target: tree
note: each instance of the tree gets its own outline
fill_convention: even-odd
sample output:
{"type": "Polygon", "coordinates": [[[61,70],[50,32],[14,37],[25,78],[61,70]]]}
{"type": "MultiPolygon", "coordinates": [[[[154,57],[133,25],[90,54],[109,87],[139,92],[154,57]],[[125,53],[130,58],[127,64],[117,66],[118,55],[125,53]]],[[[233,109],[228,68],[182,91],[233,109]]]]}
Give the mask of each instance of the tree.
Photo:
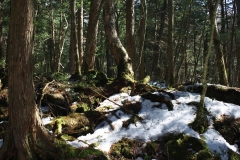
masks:
{"type": "Polygon", "coordinates": [[[76,73],[79,74],[81,73],[80,68],[80,63],[78,49],[77,35],[76,24],[76,0],[72,0],[70,1],[71,17],[71,27],[70,44],[70,53],[69,60],[70,74],[76,73]]]}
{"type": "MultiPolygon", "coordinates": [[[[214,31],[214,35],[213,39],[214,45],[216,56],[218,69],[219,77],[219,83],[223,85],[228,86],[228,79],[226,70],[225,65],[225,61],[223,55],[222,47],[220,37],[217,26],[217,24],[215,24],[214,31]]],[[[209,3],[208,7],[212,7],[213,6],[212,1],[209,1],[209,3]]],[[[209,9],[210,13],[210,17],[215,13],[211,13],[215,10],[209,9]]],[[[215,23],[217,23],[216,21],[215,19],[215,23]]]]}
{"type": "Polygon", "coordinates": [[[168,57],[168,80],[169,86],[175,85],[174,84],[174,65],[173,60],[174,62],[173,57],[173,34],[174,18],[174,9],[173,0],[168,0],[168,43],[167,41],[168,45],[168,53],[167,51],[168,57]]]}
{"type": "MultiPolygon", "coordinates": [[[[239,32],[240,30],[240,1],[236,1],[237,11],[237,22],[238,30],[239,32]]],[[[239,51],[240,49],[240,35],[238,31],[237,35],[237,43],[236,50],[239,51]]],[[[240,70],[238,69],[237,75],[238,75],[238,79],[237,79],[238,81],[237,86],[240,87],[240,70]]],[[[238,54],[237,57],[237,68],[238,68],[240,67],[240,54],[238,54]]]]}
{"type": "Polygon", "coordinates": [[[197,114],[195,119],[191,124],[192,128],[201,132],[204,132],[206,129],[208,125],[208,120],[205,113],[204,112],[204,106],[205,108],[204,101],[207,89],[207,73],[209,58],[211,51],[211,46],[212,46],[215,29],[215,25],[216,11],[220,0],[216,0],[215,2],[215,6],[212,1],[213,0],[208,0],[209,12],[213,14],[210,14],[210,20],[211,24],[210,29],[210,36],[208,48],[206,57],[205,58],[203,69],[203,80],[202,78],[203,87],[200,100],[200,103],[198,107],[197,114]]]}
{"type": "Polygon", "coordinates": [[[105,33],[108,45],[116,63],[118,71],[117,76],[118,79],[122,79],[131,78],[132,80],[133,76],[132,65],[131,60],[121,42],[117,34],[115,26],[114,7],[114,0],[107,0],[109,1],[104,1],[104,23],[105,33]]]}
{"type": "MultiPolygon", "coordinates": [[[[80,71],[82,70],[83,62],[83,0],[81,0],[80,3],[80,5],[78,9],[78,48],[79,60],[79,64],[81,68],[80,71]]],[[[80,73],[81,75],[81,72],[80,73]]]]}
{"type": "Polygon", "coordinates": [[[98,25],[98,21],[100,14],[102,3],[103,0],[91,0],[89,16],[88,28],[87,32],[86,47],[86,51],[85,55],[86,59],[87,69],[88,70],[94,69],[95,56],[96,50],[97,41],[98,25]]]}
{"type": "Polygon", "coordinates": [[[8,64],[8,68],[9,104],[9,120],[3,145],[0,151],[0,159],[17,159],[21,160],[44,159],[56,159],[58,151],[53,142],[53,139],[45,129],[41,123],[41,120],[39,116],[39,112],[35,102],[35,96],[33,84],[33,62],[32,58],[33,46],[33,17],[34,11],[33,0],[12,0],[11,3],[10,28],[9,33],[8,64]]]}
{"type": "Polygon", "coordinates": [[[126,49],[132,61],[133,67],[134,70],[136,67],[136,54],[135,37],[134,27],[135,19],[134,4],[134,0],[127,0],[126,3],[126,49]]]}
{"type": "Polygon", "coordinates": [[[144,59],[145,57],[143,53],[144,51],[145,36],[146,30],[147,11],[146,0],[141,0],[141,16],[139,28],[139,57],[140,57],[139,60],[139,66],[138,65],[137,69],[139,68],[139,74],[138,79],[141,80],[145,77],[145,59],[144,59]]]}
{"type": "Polygon", "coordinates": [[[1,61],[4,57],[3,44],[3,35],[2,31],[3,27],[2,29],[3,24],[2,26],[3,16],[3,11],[2,6],[3,0],[0,0],[0,59],[1,61]]]}

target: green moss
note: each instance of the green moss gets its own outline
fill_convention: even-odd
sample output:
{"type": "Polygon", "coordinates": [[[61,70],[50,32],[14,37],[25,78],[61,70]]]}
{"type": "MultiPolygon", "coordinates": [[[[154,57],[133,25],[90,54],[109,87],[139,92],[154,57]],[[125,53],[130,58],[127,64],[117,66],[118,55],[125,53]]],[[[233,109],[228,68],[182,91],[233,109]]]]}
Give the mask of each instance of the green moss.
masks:
{"type": "Polygon", "coordinates": [[[92,127],[88,127],[95,124],[91,124],[89,120],[84,114],[78,113],[72,113],[67,116],[64,116],[58,117],[45,127],[53,131],[55,135],[65,134],[69,134],[70,135],[78,133],[80,135],[85,134],[90,132],[90,128],[92,127]]]}
{"type": "Polygon", "coordinates": [[[110,154],[115,157],[117,158],[118,157],[122,157],[122,156],[126,158],[131,158],[135,157],[134,153],[135,143],[134,141],[126,138],[121,138],[123,139],[119,141],[111,146],[110,150],[110,154]]]}
{"type": "Polygon", "coordinates": [[[180,160],[178,159],[185,160],[208,160],[213,159],[213,155],[208,148],[206,144],[203,140],[188,136],[189,135],[182,134],[176,133],[178,134],[171,133],[155,141],[149,142],[148,142],[145,148],[145,153],[147,153],[147,156],[151,158],[167,159],[176,160],[180,160]]]}
{"type": "Polygon", "coordinates": [[[211,159],[213,156],[209,149],[208,148],[205,142],[200,139],[199,139],[185,135],[186,134],[169,134],[163,138],[163,142],[165,143],[167,147],[169,152],[169,156],[173,159],[179,159],[180,156],[182,160],[183,159],[191,159],[195,157],[200,160],[202,156],[208,159],[211,159]]]}
{"type": "Polygon", "coordinates": [[[67,142],[63,141],[57,141],[57,146],[61,151],[61,155],[59,157],[60,160],[64,160],[70,158],[74,158],[91,159],[102,160],[106,160],[108,159],[106,155],[103,152],[96,149],[90,148],[75,148],[72,146],[65,143],[67,142]]]}
{"type": "Polygon", "coordinates": [[[76,112],[81,113],[85,112],[90,110],[90,109],[87,103],[82,103],[84,102],[81,103],[80,102],[77,106],[76,112]]]}
{"type": "Polygon", "coordinates": [[[228,153],[229,157],[229,160],[240,160],[240,155],[236,153],[231,150],[230,149],[228,153]]]}
{"type": "Polygon", "coordinates": [[[63,135],[62,134],[60,138],[66,141],[73,141],[77,138],[75,138],[66,134],[63,135]]]}

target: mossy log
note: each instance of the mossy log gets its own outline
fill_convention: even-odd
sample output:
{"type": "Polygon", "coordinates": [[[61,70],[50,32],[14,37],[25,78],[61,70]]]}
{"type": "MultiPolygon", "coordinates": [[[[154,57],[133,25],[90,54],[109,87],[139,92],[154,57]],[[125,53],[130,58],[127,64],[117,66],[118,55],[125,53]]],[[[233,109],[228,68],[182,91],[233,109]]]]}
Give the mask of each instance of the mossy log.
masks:
{"type": "MultiPolygon", "coordinates": [[[[208,85],[207,88],[206,96],[210,98],[225,102],[230,103],[237,104],[235,105],[240,105],[240,89],[238,88],[228,87],[220,85],[208,85]]],[[[186,87],[186,91],[197,93],[201,93],[203,88],[203,86],[201,85],[191,85],[186,87]]]]}

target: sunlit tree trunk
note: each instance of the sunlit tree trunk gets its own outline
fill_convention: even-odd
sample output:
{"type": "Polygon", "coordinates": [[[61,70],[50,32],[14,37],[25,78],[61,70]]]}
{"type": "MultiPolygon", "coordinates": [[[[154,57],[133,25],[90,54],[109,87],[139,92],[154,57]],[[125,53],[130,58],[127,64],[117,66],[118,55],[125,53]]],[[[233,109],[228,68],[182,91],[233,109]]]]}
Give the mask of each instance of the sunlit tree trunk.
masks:
{"type": "Polygon", "coordinates": [[[115,26],[114,7],[114,0],[107,0],[109,1],[104,1],[104,25],[106,37],[108,45],[116,63],[118,71],[117,78],[122,79],[131,78],[132,80],[133,76],[132,65],[131,60],[121,42],[117,34],[115,26]]]}
{"type": "MultiPolygon", "coordinates": [[[[220,84],[228,86],[228,79],[226,70],[225,65],[221,43],[220,36],[218,32],[217,23],[216,25],[216,20],[214,19],[215,24],[214,31],[214,35],[213,39],[214,45],[216,56],[218,68],[219,78],[219,82],[220,84]]],[[[213,15],[211,14],[215,14],[213,10],[209,8],[210,13],[210,17],[213,15]]],[[[212,2],[213,4],[212,0],[210,0],[209,3],[208,7],[212,7],[213,6],[212,2]]]]}
{"type": "MultiPolygon", "coordinates": [[[[79,64],[81,68],[80,71],[82,71],[83,63],[83,49],[84,51],[83,46],[83,0],[81,0],[80,3],[80,5],[78,9],[78,46],[79,62],[81,64],[79,64]]],[[[78,73],[81,74],[81,73],[82,72],[78,73]]]]}
{"type": "Polygon", "coordinates": [[[175,85],[174,84],[174,66],[173,49],[173,35],[174,19],[174,7],[173,2],[175,1],[171,0],[168,0],[168,43],[167,41],[168,45],[168,52],[167,50],[168,58],[168,82],[169,86],[175,85]]]}
{"type": "Polygon", "coordinates": [[[132,61],[133,69],[137,68],[136,67],[136,54],[135,37],[135,33],[134,29],[135,19],[134,4],[134,0],[127,0],[126,3],[126,49],[132,61]]]}
{"type": "Polygon", "coordinates": [[[200,132],[204,132],[207,129],[208,125],[208,120],[206,115],[204,112],[204,106],[205,108],[204,102],[206,101],[204,101],[207,89],[207,78],[208,62],[211,51],[213,40],[215,29],[215,27],[216,11],[220,0],[216,0],[214,5],[212,1],[213,0],[208,0],[209,12],[211,13],[210,18],[211,25],[210,28],[210,36],[209,43],[207,51],[207,56],[206,54],[203,68],[203,76],[202,81],[203,85],[203,89],[201,94],[200,103],[197,110],[197,114],[195,119],[193,123],[191,124],[192,128],[200,132]]]}
{"type": "Polygon", "coordinates": [[[94,69],[95,56],[96,50],[97,40],[98,24],[98,20],[100,15],[101,7],[103,2],[102,1],[104,0],[91,0],[90,10],[89,17],[88,28],[87,33],[86,46],[85,55],[86,59],[87,69],[88,70],[94,69]]]}
{"type": "Polygon", "coordinates": [[[33,50],[33,17],[34,11],[33,0],[11,0],[11,10],[10,21],[8,59],[8,69],[9,77],[8,75],[9,101],[9,116],[5,139],[0,151],[0,159],[4,160],[13,159],[23,160],[44,159],[56,159],[58,152],[53,142],[53,139],[45,129],[41,123],[41,121],[35,101],[35,93],[33,85],[33,58],[32,54],[33,50]]]}

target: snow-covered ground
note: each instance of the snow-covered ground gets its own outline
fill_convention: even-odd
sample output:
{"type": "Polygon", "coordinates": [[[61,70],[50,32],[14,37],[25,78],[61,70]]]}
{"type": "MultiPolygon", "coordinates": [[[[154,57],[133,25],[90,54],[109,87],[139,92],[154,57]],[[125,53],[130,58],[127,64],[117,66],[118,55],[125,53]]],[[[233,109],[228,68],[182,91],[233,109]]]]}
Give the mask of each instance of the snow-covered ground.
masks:
{"type": "Polygon", "coordinates": [[[112,144],[122,139],[123,137],[144,142],[155,140],[159,137],[167,133],[175,132],[182,133],[198,138],[203,137],[211,151],[220,153],[222,160],[227,160],[228,158],[226,153],[230,147],[234,151],[239,153],[237,145],[231,145],[213,128],[212,123],[212,117],[218,117],[223,114],[231,115],[235,118],[240,118],[240,110],[239,106],[233,104],[221,102],[207,97],[205,99],[207,109],[210,113],[209,120],[211,124],[208,129],[204,134],[200,135],[189,127],[188,124],[193,121],[196,115],[196,107],[191,105],[187,105],[186,103],[194,101],[200,101],[200,95],[198,94],[188,92],[172,91],[172,93],[176,96],[176,100],[172,100],[174,107],[173,111],[168,111],[168,110],[165,104],[160,104],[157,102],[152,102],[149,100],[143,99],[139,96],[134,96],[132,97],[125,93],[120,93],[109,97],[110,101],[108,100],[103,101],[97,109],[102,108],[108,106],[109,110],[117,110],[116,112],[118,119],[115,115],[109,114],[108,119],[112,121],[112,125],[115,127],[113,131],[110,126],[107,122],[104,122],[98,126],[93,134],[87,134],[86,136],[82,136],[78,137],[78,140],[72,141],[68,141],[67,143],[75,147],[82,147],[94,143],[98,146],[95,147],[103,151],[108,152],[112,144]],[[131,117],[127,114],[119,110],[119,106],[111,102],[112,101],[120,105],[127,100],[133,102],[131,103],[141,102],[142,108],[138,115],[144,119],[142,122],[136,122],[136,124],[131,124],[127,129],[122,126],[123,121],[125,121],[131,117]],[[157,105],[162,107],[153,107],[157,105]]]}
{"type": "MultiPolygon", "coordinates": [[[[174,105],[173,111],[168,111],[166,104],[161,104],[157,102],[151,102],[150,100],[144,99],[139,96],[130,96],[126,93],[121,93],[113,95],[103,102],[95,109],[101,111],[105,108],[109,109],[106,111],[116,110],[116,115],[109,113],[107,116],[114,127],[113,131],[107,122],[103,122],[97,126],[94,133],[79,137],[74,141],[68,141],[67,143],[75,147],[83,147],[89,144],[95,143],[97,149],[108,152],[112,144],[122,139],[123,137],[144,142],[155,140],[165,134],[174,132],[183,133],[198,138],[204,137],[204,139],[212,152],[216,152],[220,153],[222,160],[228,160],[227,153],[229,148],[238,153],[239,153],[237,145],[231,145],[216,131],[212,125],[212,117],[219,117],[224,114],[229,115],[235,118],[240,118],[240,106],[211,99],[207,97],[205,99],[205,105],[210,114],[208,117],[211,124],[208,129],[204,134],[200,135],[189,127],[188,124],[193,121],[196,115],[196,107],[192,105],[187,105],[187,103],[195,101],[200,102],[200,95],[195,93],[175,91],[168,91],[175,95],[176,99],[171,101],[174,105]],[[119,109],[122,103],[129,101],[132,103],[141,102],[142,108],[138,115],[144,119],[142,122],[137,121],[135,124],[130,124],[128,128],[122,127],[123,122],[129,119],[131,115],[125,113],[119,109]]],[[[46,124],[51,122],[50,118],[43,119],[43,123],[46,124]]],[[[2,142],[0,139],[0,146],[2,142]]],[[[153,94],[159,94],[158,92],[153,94]]]]}

